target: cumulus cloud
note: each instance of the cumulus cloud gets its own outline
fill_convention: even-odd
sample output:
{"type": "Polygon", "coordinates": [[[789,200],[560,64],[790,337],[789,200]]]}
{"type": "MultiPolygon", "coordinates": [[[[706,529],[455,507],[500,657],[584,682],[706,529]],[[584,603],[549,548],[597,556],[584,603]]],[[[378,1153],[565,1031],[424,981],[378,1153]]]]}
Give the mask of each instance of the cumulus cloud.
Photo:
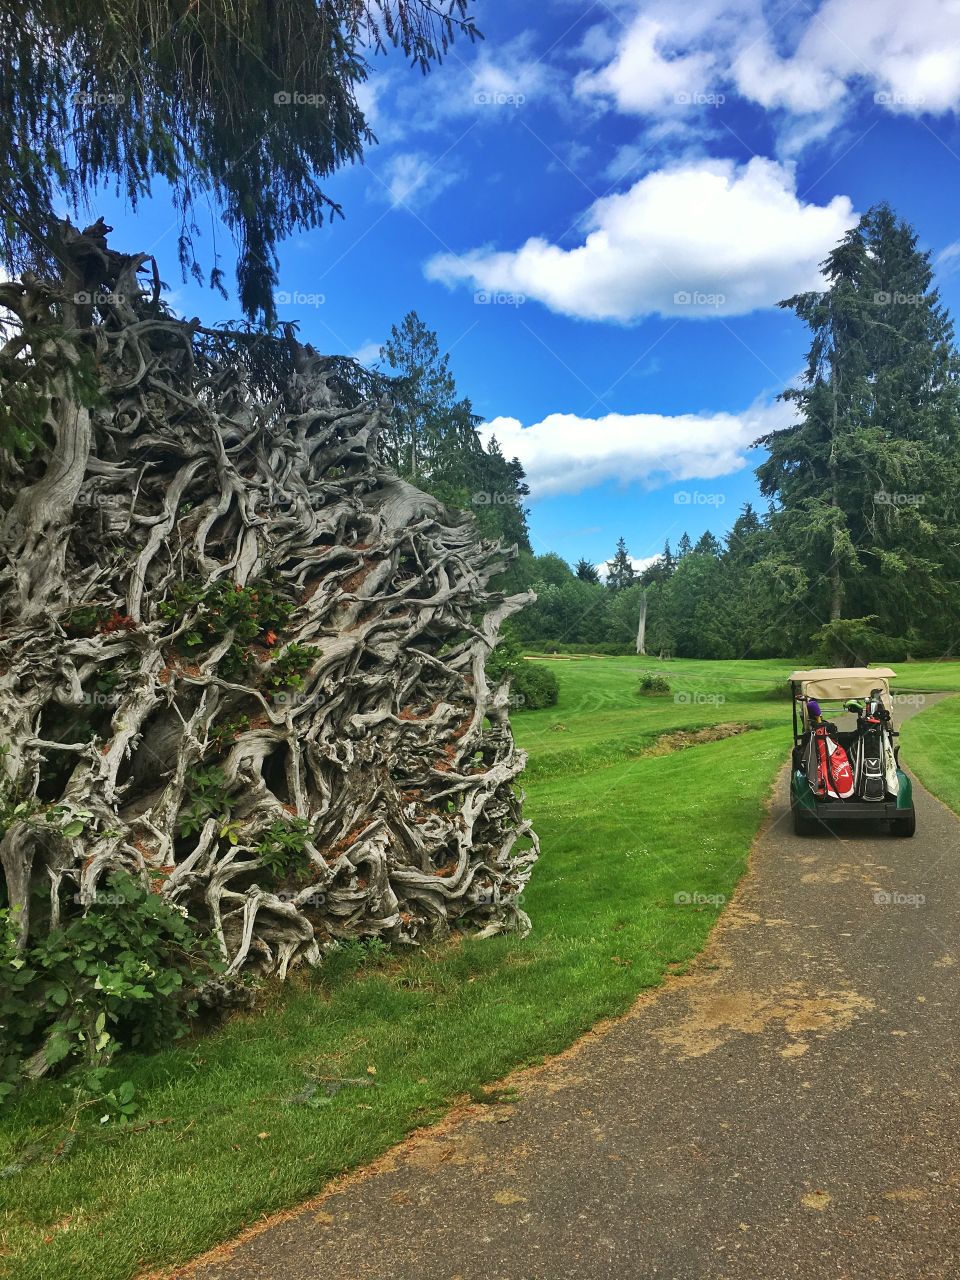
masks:
{"type": "Polygon", "coordinates": [[[609,414],[593,419],[570,413],[554,413],[527,427],[514,417],[498,417],[480,428],[485,442],[494,435],[506,457],[518,457],[524,467],[534,500],[558,494],[574,494],[607,482],[640,483],[650,487],[699,479],[709,480],[738,471],[748,464],[746,450],[758,437],[792,422],[792,411],[785,403],[758,403],[740,414],[723,412],[673,415],[647,413],[609,414]]]}
{"type": "Polygon", "coordinates": [[[514,251],[474,250],[463,255],[439,254],[426,264],[427,277],[451,285],[470,281],[474,287],[537,299],[559,313],[587,319],[628,321],[651,313],[682,318],[742,314],[774,305],[779,299],[818,285],[818,264],[856,218],[849,198],[837,195],[826,207],[805,203],[796,195],[793,167],[756,157],[743,167],[729,160],[695,160],[647,174],[626,191],[596,200],[586,219],[588,233],[582,245],[568,249],[534,236],[514,251]]]}
{"type": "Polygon", "coordinates": [[[879,106],[900,114],[943,113],[960,109],[960,3],[956,0],[872,0],[866,10],[862,0],[826,0],[817,8],[773,10],[753,0],[692,0],[686,5],[667,4],[665,0],[639,0],[608,61],[578,77],[575,91],[584,99],[607,100],[623,112],[647,116],[669,113],[704,96],[736,94],[765,108],[803,116],[822,116],[825,122],[816,130],[792,135],[801,138],[819,137],[843,116],[847,102],[857,95],[872,94],[879,106]]]}
{"type": "Polygon", "coordinates": [[[608,95],[614,98],[621,110],[644,113],[656,110],[670,102],[682,105],[682,98],[689,97],[692,86],[698,88],[712,77],[714,57],[706,51],[679,53],[671,57],[664,56],[663,42],[670,34],[668,24],[642,12],[628,29],[613,59],[598,71],[581,73],[575,83],[575,91],[583,96],[608,95]]]}

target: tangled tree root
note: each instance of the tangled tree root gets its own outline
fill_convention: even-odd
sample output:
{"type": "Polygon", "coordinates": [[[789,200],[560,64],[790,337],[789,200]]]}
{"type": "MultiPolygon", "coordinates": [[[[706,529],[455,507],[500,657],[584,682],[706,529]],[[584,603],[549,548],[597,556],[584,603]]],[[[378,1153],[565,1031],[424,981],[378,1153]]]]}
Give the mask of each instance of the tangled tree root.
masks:
{"type": "Polygon", "coordinates": [[[369,935],[407,943],[455,926],[488,934],[530,925],[517,902],[538,852],[515,785],[525,761],[511,738],[506,687],[488,688],[484,664],[503,620],[527,601],[487,590],[512,553],[478,542],[470,516],[451,511],[383,469],[377,446],[390,406],[360,398],[340,362],[295,342],[205,329],[172,316],[139,276],[151,259],[111,251],[102,222],[81,233],[66,229],[63,281],[0,284],[0,303],[14,313],[0,367],[12,397],[35,395],[44,444],[25,460],[4,455],[0,539],[0,731],[6,812],[0,854],[8,904],[18,907],[22,941],[93,902],[112,869],[132,870],[217,939],[230,973],[245,967],[283,975],[294,962],[314,964],[335,940],[369,935]],[[43,884],[50,904],[39,911],[30,890],[43,884]]]}

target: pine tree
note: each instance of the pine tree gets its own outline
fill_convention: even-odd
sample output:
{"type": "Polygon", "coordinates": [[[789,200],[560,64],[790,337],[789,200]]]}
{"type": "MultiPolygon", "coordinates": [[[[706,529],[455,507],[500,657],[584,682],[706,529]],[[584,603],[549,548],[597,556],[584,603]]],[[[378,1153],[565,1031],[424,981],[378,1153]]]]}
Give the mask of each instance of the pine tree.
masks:
{"type": "Polygon", "coordinates": [[[594,564],[582,557],[577,563],[575,570],[577,578],[584,582],[595,584],[599,584],[600,579],[598,570],[594,564]]]}
{"type": "Polygon", "coordinates": [[[701,535],[693,549],[693,553],[699,555],[709,555],[718,558],[722,551],[722,545],[712,532],[708,530],[701,535]]]}
{"type": "Polygon", "coordinates": [[[666,540],[663,551],[640,575],[640,581],[643,586],[662,585],[669,581],[677,566],[677,560],[671,549],[669,540],[666,540]]]}
{"type": "Polygon", "coordinates": [[[385,443],[385,459],[393,470],[449,504],[473,510],[482,534],[529,551],[530,545],[523,498],[530,494],[522,465],[516,458],[507,460],[494,437],[485,448],[476,431],[481,422],[468,399],[459,396],[447,353],[441,351],[438,335],[412,310],[391,332],[381,349],[381,360],[392,373],[386,388],[393,402],[392,431],[385,443]]]}
{"type": "Polygon", "coordinates": [[[619,591],[631,586],[635,580],[636,574],[626,546],[625,539],[621,536],[617,543],[616,552],[612,560],[608,562],[607,579],[607,584],[611,589],[619,591]]]}
{"type": "Polygon", "coordinates": [[[689,535],[685,530],[678,541],[676,556],[677,560],[681,560],[693,550],[693,546],[689,535]]]}
{"type": "Polygon", "coordinates": [[[959,556],[955,499],[958,469],[958,362],[951,323],[940,303],[927,254],[918,251],[916,234],[884,204],[870,210],[823,263],[826,289],[789,298],[780,305],[795,312],[813,333],[803,384],[782,394],[797,409],[798,423],[759,440],[770,454],[757,470],[761,491],[779,504],[771,524],[781,553],[807,577],[804,600],[811,626],[878,615],[880,629],[902,633],[906,617],[927,631],[943,634],[943,618],[950,614],[959,556]]]}

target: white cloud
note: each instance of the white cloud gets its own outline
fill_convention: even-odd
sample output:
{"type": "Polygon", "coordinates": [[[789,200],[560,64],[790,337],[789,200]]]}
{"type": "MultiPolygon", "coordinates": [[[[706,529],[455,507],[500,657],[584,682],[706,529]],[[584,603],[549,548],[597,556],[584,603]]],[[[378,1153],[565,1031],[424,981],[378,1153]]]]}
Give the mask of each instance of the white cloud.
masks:
{"type": "Polygon", "coordinates": [[[460,179],[460,174],[451,164],[439,165],[427,155],[417,152],[401,152],[391,156],[375,175],[380,179],[373,189],[373,194],[395,205],[421,206],[435,198],[445,189],[460,179]]]}
{"type": "MultiPolygon", "coordinates": [[[[580,74],[575,87],[581,98],[607,100],[622,112],[650,116],[674,112],[682,95],[736,94],[767,109],[823,119],[817,129],[788,133],[796,146],[820,136],[838,123],[854,95],[872,95],[880,106],[898,114],[943,113],[960,109],[960,2],[954,0],[876,0],[824,0],[818,9],[762,5],[756,0],[691,0],[683,5],[657,0],[636,0],[632,19],[618,36],[615,51],[599,68],[580,74]]],[[[585,45],[602,51],[603,41],[599,35],[585,45]]]]}
{"type": "Polygon", "coordinates": [[[739,414],[725,412],[671,415],[649,413],[611,414],[589,419],[572,413],[554,413],[527,427],[514,417],[498,417],[480,428],[485,442],[494,435],[506,457],[518,457],[524,467],[534,500],[558,494],[572,494],[612,481],[644,484],[650,487],[696,479],[710,480],[742,469],[748,462],[745,452],[756,438],[791,422],[794,414],[788,405],[759,403],[739,414]]]}
{"type": "Polygon", "coordinates": [[[374,341],[368,341],[363,344],[355,351],[351,353],[353,359],[362,365],[368,367],[377,361],[380,356],[380,350],[381,344],[374,341]]]}
{"type": "Polygon", "coordinates": [[[575,91],[583,97],[606,95],[613,97],[622,111],[648,113],[697,91],[712,78],[713,58],[707,51],[678,53],[670,57],[664,55],[663,44],[670,31],[666,23],[641,12],[627,31],[612,61],[598,71],[581,73],[575,83],[575,91]]]}
{"type": "Polygon", "coordinates": [[[537,299],[559,313],[587,319],[628,321],[647,314],[687,317],[743,314],[773,305],[781,298],[818,285],[818,264],[856,218],[849,198],[837,195],[826,207],[803,203],[796,193],[793,167],[756,157],[743,168],[728,160],[695,160],[647,174],[626,191],[596,200],[587,217],[588,233],[583,244],[568,250],[535,236],[515,251],[474,250],[463,255],[439,254],[426,264],[427,277],[450,285],[468,281],[478,288],[537,299]]]}
{"type": "Polygon", "coordinates": [[[518,111],[546,103],[561,107],[570,105],[569,78],[536,52],[531,36],[525,35],[495,46],[479,45],[468,52],[462,45],[459,54],[437,67],[425,78],[386,73],[375,82],[378,86],[376,132],[382,143],[394,143],[403,137],[448,129],[451,121],[460,121],[463,129],[483,124],[499,127],[517,117],[518,111]]]}

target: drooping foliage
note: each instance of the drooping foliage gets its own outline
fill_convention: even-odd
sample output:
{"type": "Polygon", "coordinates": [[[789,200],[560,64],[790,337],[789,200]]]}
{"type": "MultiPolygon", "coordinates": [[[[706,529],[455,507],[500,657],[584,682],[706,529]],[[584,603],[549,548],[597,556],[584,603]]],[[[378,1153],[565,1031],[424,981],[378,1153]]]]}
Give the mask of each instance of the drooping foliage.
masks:
{"type": "MultiPolygon", "coordinates": [[[[179,251],[183,267],[200,277],[200,217],[211,202],[235,236],[240,300],[246,314],[272,317],[277,243],[293,229],[314,227],[342,210],[322,188],[335,169],[360,158],[372,135],[357,100],[357,89],[367,77],[369,53],[397,45],[422,72],[441,59],[455,35],[478,36],[463,0],[280,0],[233,3],[223,0],[35,0],[13,3],[0,2],[0,168],[8,176],[0,208],[0,251],[9,269],[40,268],[47,279],[56,270],[57,236],[53,211],[64,198],[74,210],[104,185],[115,184],[135,206],[159,180],[169,185],[179,220],[179,251]]],[[[209,263],[212,283],[222,281],[220,259],[209,263]]]]}

